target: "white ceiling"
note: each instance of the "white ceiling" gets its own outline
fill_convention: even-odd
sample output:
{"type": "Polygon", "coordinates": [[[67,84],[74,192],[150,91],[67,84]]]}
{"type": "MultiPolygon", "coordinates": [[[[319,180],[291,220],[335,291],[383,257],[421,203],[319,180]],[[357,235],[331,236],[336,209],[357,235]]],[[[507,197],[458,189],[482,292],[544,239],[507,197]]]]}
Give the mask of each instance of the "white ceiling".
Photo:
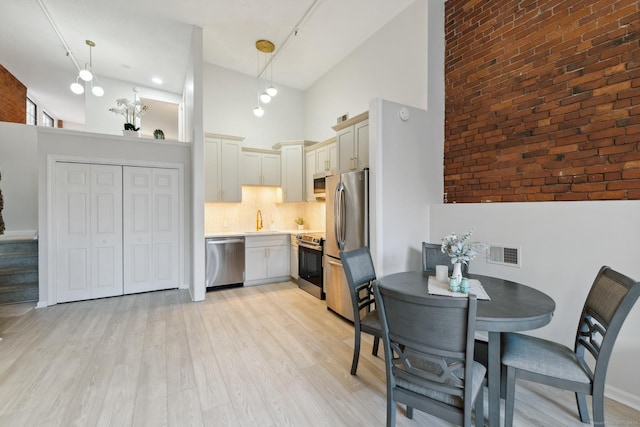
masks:
{"type": "Polygon", "coordinates": [[[70,93],[69,86],[78,74],[38,2],[43,3],[80,66],[89,61],[89,49],[85,42],[86,38],[94,41],[93,68],[97,75],[126,81],[175,93],[181,93],[187,64],[192,25],[203,27],[203,61],[251,75],[257,75],[258,57],[254,42],[259,39],[269,39],[277,45],[272,69],[274,83],[304,90],[415,0],[3,0],[0,9],[0,63],[27,86],[30,94],[49,109],[50,113],[68,122],[84,123],[84,97],[70,93]],[[279,48],[310,8],[310,14],[280,52],[279,48]],[[162,78],[164,83],[159,86],[150,81],[155,76],[162,78]]]}

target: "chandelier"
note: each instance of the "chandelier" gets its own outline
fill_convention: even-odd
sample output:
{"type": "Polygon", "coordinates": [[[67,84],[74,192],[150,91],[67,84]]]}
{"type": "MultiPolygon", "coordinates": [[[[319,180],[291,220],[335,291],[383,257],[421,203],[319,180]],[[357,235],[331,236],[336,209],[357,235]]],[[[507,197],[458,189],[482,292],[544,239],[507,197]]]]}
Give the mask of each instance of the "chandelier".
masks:
{"type": "Polygon", "coordinates": [[[278,91],[273,85],[273,71],[272,67],[273,53],[275,50],[275,46],[271,41],[263,39],[256,41],[255,45],[258,52],[258,65],[257,82],[258,104],[253,110],[255,116],[262,117],[265,111],[262,107],[263,104],[267,104],[271,102],[271,99],[277,95],[278,91]],[[262,85],[262,75],[268,67],[270,70],[270,77],[269,86],[265,88],[266,82],[262,85]],[[261,53],[265,53],[264,66],[265,67],[261,68],[261,53]],[[267,55],[270,55],[268,62],[267,59],[267,55]]]}

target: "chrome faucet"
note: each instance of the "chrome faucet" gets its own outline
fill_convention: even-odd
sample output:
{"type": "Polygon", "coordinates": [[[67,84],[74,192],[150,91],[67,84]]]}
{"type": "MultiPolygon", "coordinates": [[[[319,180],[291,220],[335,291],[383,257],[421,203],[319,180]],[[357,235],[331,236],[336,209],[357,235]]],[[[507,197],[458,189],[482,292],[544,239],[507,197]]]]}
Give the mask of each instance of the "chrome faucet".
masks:
{"type": "Polygon", "coordinates": [[[263,227],[263,223],[262,214],[260,209],[257,210],[256,219],[256,231],[260,231],[263,227]]]}

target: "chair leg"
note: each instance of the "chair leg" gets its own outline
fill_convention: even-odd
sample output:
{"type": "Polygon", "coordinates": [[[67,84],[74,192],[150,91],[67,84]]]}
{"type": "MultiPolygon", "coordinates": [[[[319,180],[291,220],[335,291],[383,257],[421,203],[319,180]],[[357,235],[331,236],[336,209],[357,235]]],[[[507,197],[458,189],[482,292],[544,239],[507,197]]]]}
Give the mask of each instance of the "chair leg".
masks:
{"type": "Polygon", "coordinates": [[[505,427],[512,427],[513,423],[514,410],[515,390],[515,386],[516,368],[508,366],[506,369],[506,381],[505,388],[506,386],[505,407],[505,421],[504,423],[505,427]]]}
{"type": "Polygon", "coordinates": [[[354,350],[351,371],[351,375],[356,375],[356,373],[358,365],[360,349],[360,332],[356,330],[355,335],[354,350]]]}
{"type": "Polygon", "coordinates": [[[387,398],[387,427],[395,427],[396,407],[396,406],[395,402],[390,394],[389,394],[387,398]]]}
{"type": "Polygon", "coordinates": [[[476,427],[483,427],[484,425],[484,385],[479,391],[475,401],[475,423],[476,427]]]}
{"type": "Polygon", "coordinates": [[[372,354],[376,356],[378,355],[378,351],[379,347],[380,337],[377,337],[377,335],[374,339],[372,354]]]}
{"type": "MultiPolygon", "coordinates": [[[[598,390],[596,387],[593,392],[592,398],[593,418],[593,426],[605,426],[604,417],[604,390],[602,389],[598,390]]],[[[587,423],[589,422],[587,409],[585,404],[585,412],[587,419],[587,423]]],[[[580,418],[584,421],[585,423],[584,419],[580,418]]]]}
{"type": "Polygon", "coordinates": [[[413,407],[410,406],[406,406],[406,417],[409,419],[413,419],[413,407]]]}
{"type": "MultiPolygon", "coordinates": [[[[575,392],[576,401],[580,418],[583,423],[588,423],[590,422],[586,399],[585,395],[580,393],[575,392]]],[[[596,405],[596,401],[594,397],[593,403],[594,409],[596,405]]],[[[594,420],[595,418],[595,411],[594,413],[594,420]]]]}

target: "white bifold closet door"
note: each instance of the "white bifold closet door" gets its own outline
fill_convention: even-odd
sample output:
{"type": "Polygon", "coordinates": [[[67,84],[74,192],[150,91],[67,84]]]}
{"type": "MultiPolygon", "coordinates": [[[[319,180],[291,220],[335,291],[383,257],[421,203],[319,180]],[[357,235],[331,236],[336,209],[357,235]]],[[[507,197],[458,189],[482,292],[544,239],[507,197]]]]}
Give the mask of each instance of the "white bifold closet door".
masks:
{"type": "Polygon", "coordinates": [[[65,302],[121,295],[123,287],[122,260],[123,239],[122,228],[122,166],[63,163],[56,163],[55,216],[55,249],[54,276],[56,284],[58,302],[65,302]]]}
{"type": "Polygon", "coordinates": [[[177,288],[179,284],[179,203],[178,169],[168,169],[124,166],[123,171],[124,190],[123,201],[124,236],[124,294],[164,289],[177,288]]]}

